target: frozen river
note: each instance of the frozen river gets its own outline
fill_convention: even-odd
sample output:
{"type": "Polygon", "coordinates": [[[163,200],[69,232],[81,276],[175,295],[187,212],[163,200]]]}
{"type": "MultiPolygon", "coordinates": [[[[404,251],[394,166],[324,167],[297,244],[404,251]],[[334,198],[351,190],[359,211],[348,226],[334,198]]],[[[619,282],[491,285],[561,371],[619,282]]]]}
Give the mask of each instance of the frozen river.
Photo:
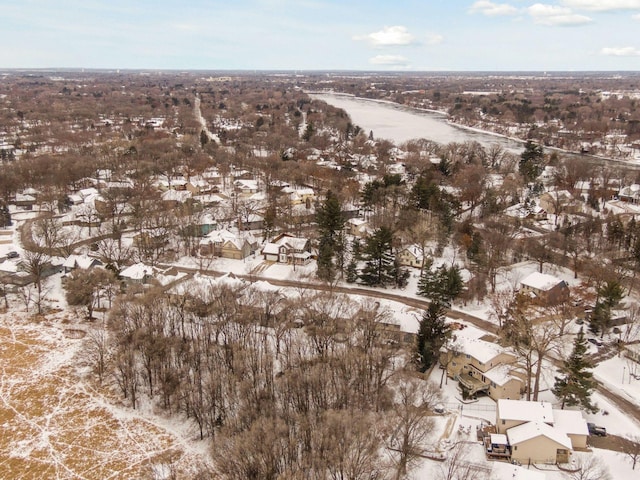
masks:
{"type": "MultiPolygon", "coordinates": [[[[410,108],[390,102],[362,98],[344,94],[332,93],[314,93],[308,95],[346,111],[354,124],[360,127],[366,132],[373,131],[374,137],[388,139],[398,145],[411,139],[424,138],[442,144],[456,142],[477,141],[486,148],[497,143],[505,150],[518,155],[524,150],[524,143],[490,133],[457,126],[447,122],[447,116],[441,113],[410,108]]],[[[555,149],[564,157],[575,157],[588,164],[611,167],[622,166],[636,170],[640,169],[639,159],[624,160],[578,154],[555,149]]],[[[547,152],[552,149],[544,148],[547,152]]]]}
{"type": "Polygon", "coordinates": [[[442,144],[457,142],[476,141],[486,147],[496,143],[500,145],[506,150],[519,154],[523,149],[522,143],[488,133],[477,131],[456,126],[447,122],[446,115],[440,113],[409,108],[393,103],[360,98],[348,95],[329,93],[318,93],[311,96],[346,111],[350,116],[353,123],[359,126],[366,132],[373,131],[374,137],[391,140],[397,145],[412,139],[423,138],[442,144]]]}

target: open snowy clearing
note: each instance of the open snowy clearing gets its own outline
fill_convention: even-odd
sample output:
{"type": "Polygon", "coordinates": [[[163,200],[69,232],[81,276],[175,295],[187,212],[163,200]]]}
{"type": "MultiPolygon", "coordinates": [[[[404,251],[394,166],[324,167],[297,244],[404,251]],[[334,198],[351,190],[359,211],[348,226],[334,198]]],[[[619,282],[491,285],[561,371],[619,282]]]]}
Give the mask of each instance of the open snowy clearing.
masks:
{"type": "Polygon", "coordinates": [[[3,432],[0,436],[0,479],[42,479],[46,478],[69,479],[113,479],[152,478],[160,466],[176,472],[179,478],[189,478],[194,470],[204,459],[204,443],[192,445],[184,440],[186,425],[165,421],[161,417],[119,406],[120,401],[81,377],[83,362],[78,353],[82,339],[71,338],[81,336],[82,325],[69,324],[67,318],[49,319],[27,319],[28,313],[0,314],[0,423],[3,432]]]}

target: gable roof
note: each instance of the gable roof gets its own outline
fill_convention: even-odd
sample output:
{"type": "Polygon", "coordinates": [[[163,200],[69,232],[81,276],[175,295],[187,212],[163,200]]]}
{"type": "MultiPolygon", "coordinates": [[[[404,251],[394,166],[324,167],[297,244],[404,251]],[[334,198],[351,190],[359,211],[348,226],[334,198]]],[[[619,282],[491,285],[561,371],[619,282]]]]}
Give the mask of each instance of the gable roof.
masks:
{"type": "Polygon", "coordinates": [[[520,281],[521,286],[527,286],[534,289],[542,291],[547,291],[551,289],[557,285],[564,282],[564,281],[552,275],[545,274],[537,272],[533,272],[520,281]]]}
{"type": "Polygon", "coordinates": [[[543,436],[568,449],[572,449],[572,443],[570,438],[565,433],[558,430],[545,423],[539,422],[528,422],[507,430],[507,436],[509,440],[509,444],[513,446],[541,436],[543,436]]]}
{"type": "Polygon", "coordinates": [[[124,278],[128,278],[134,280],[143,280],[147,276],[154,275],[153,267],[146,265],[143,263],[136,263],[126,268],[120,272],[120,276],[124,278]]]}
{"type": "Polygon", "coordinates": [[[581,412],[577,410],[553,410],[554,418],[554,428],[568,435],[570,434],[577,435],[589,435],[587,423],[583,417],[581,412]]]}
{"type": "Polygon", "coordinates": [[[554,420],[553,411],[551,403],[538,401],[525,401],[505,399],[499,399],[497,403],[497,408],[498,418],[502,420],[509,420],[527,422],[533,422],[554,424],[554,420]]]}
{"type": "Polygon", "coordinates": [[[66,268],[74,268],[87,269],[93,266],[101,263],[99,260],[89,257],[86,255],[73,255],[73,254],[66,258],[62,266],[66,268]]]}

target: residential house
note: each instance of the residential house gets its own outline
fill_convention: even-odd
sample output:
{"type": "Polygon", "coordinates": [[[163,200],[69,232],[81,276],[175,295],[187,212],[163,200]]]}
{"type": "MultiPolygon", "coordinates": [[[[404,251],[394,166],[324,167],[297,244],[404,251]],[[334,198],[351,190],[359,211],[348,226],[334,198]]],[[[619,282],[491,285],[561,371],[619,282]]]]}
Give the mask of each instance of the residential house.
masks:
{"type": "Polygon", "coordinates": [[[237,222],[237,227],[242,230],[259,230],[263,228],[264,224],[264,217],[258,214],[249,214],[242,218],[239,218],[237,222]]]}
{"type": "Polygon", "coordinates": [[[14,202],[15,206],[21,208],[25,210],[32,210],[34,205],[36,204],[36,197],[32,195],[21,193],[16,193],[14,202]]]}
{"type": "Polygon", "coordinates": [[[566,190],[560,190],[558,191],[546,192],[540,196],[539,201],[540,207],[550,214],[571,213],[575,213],[578,209],[571,193],[566,190]]]}
{"type": "Polygon", "coordinates": [[[257,193],[259,189],[257,180],[251,180],[239,179],[234,181],[234,189],[240,196],[248,197],[255,193],[257,193]]]}
{"type": "Polygon", "coordinates": [[[541,463],[552,464],[568,462],[571,454],[572,444],[568,436],[549,425],[545,423],[535,422],[529,422],[518,426],[510,428],[507,432],[507,436],[511,452],[511,459],[517,461],[522,464],[541,463]]]}
{"type": "Polygon", "coordinates": [[[552,305],[560,303],[567,300],[570,294],[569,288],[566,282],[552,275],[537,272],[533,272],[520,281],[520,292],[526,295],[531,295],[540,305],[552,305]]]}
{"type": "Polygon", "coordinates": [[[498,344],[479,338],[469,337],[459,332],[451,343],[440,350],[440,363],[446,370],[448,376],[458,381],[461,388],[470,396],[474,396],[480,393],[484,393],[495,400],[506,398],[513,399],[519,399],[525,390],[524,375],[515,355],[507,351],[498,344]]]}
{"type": "Polygon", "coordinates": [[[101,261],[95,258],[90,257],[86,255],[69,255],[65,260],[62,265],[63,272],[67,274],[71,272],[76,269],[87,270],[94,267],[103,265],[101,261]]]}
{"type": "Polygon", "coordinates": [[[280,263],[298,265],[308,264],[312,257],[311,251],[311,247],[309,239],[291,236],[287,234],[281,234],[271,241],[265,244],[262,251],[265,260],[280,263]]]}
{"type": "Polygon", "coordinates": [[[225,229],[212,231],[200,241],[200,251],[201,255],[212,256],[216,256],[224,258],[237,259],[243,259],[250,255],[256,246],[253,241],[253,237],[243,236],[233,233],[225,229]]]}
{"type": "Polygon", "coordinates": [[[287,186],[282,189],[283,193],[288,195],[291,206],[300,205],[311,205],[316,200],[314,189],[306,187],[299,188],[301,187],[294,188],[287,186]]]}
{"type": "Polygon", "coordinates": [[[496,424],[497,432],[507,436],[511,459],[524,464],[535,463],[568,463],[573,449],[586,448],[589,434],[586,421],[580,411],[564,410],[555,410],[550,403],[538,401],[522,401],[502,399],[497,401],[496,418],[496,424]]]}
{"type": "Polygon", "coordinates": [[[371,229],[368,221],[360,218],[349,218],[346,222],[346,233],[355,237],[360,238],[364,238],[368,236],[371,229]]]}
{"type": "Polygon", "coordinates": [[[132,265],[124,269],[120,273],[120,278],[124,280],[128,284],[139,284],[141,285],[146,284],[155,276],[155,271],[153,267],[140,262],[132,265]]]}
{"type": "Polygon", "coordinates": [[[398,260],[401,266],[404,266],[418,268],[422,268],[424,260],[423,249],[417,245],[413,244],[401,250],[398,254],[398,260]]]}
{"type": "Polygon", "coordinates": [[[205,179],[200,177],[193,177],[186,183],[186,190],[190,192],[194,195],[200,195],[210,193],[217,193],[219,190],[217,186],[213,185],[205,179]]]}
{"type": "Polygon", "coordinates": [[[187,190],[177,190],[171,189],[163,192],[161,196],[162,200],[167,206],[172,207],[185,203],[188,199],[192,197],[192,193],[187,190]]]}
{"type": "Polygon", "coordinates": [[[619,190],[618,194],[618,198],[623,201],[633,203],[640,203],[640,184],[631,184],[631,185],[623,187],[619,190]]]}

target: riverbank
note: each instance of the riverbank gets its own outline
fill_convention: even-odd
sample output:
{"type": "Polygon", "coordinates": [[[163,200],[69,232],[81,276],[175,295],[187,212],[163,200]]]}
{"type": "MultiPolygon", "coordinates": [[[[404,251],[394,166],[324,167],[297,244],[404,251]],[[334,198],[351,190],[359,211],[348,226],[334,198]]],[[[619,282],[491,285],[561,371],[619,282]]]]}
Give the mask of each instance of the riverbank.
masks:
{"type": "MultiPolygon", "coordinates": [[[[378,138],[387,138],[398,144],[417,138],[423,138],[442,144],[447,144],[453,142],[478,141],[486,147],[497,143],[512,154],[520,155],[527,140],[467,125],[452,121],[447,113],[440,110],[407,106],[390,100],[365,98],[351,94],[332,91],[305,91],[309,95],[318,98],[338,108],[344,109],[351,117],[353,122],[365,130],[373,131],[378,138]],[[393,111],[407,115],[407,118],[394,118],[393,111]],[[422,130],[413,125],[416,121],[426,123],[422,130]],[[439,128],[445,125],[458,133],[439,128]],[[406,122],[406,124],[391,125],[393,121],[406,122]],[[384,108],[387,112],[377,111],[384,108]]],[[[597,165],[616,163],[629,168],[640,169],[640,158],[627,159],[580,153],[555,147],[544,147],[546,150],[592,162],[597,165]]]]}

